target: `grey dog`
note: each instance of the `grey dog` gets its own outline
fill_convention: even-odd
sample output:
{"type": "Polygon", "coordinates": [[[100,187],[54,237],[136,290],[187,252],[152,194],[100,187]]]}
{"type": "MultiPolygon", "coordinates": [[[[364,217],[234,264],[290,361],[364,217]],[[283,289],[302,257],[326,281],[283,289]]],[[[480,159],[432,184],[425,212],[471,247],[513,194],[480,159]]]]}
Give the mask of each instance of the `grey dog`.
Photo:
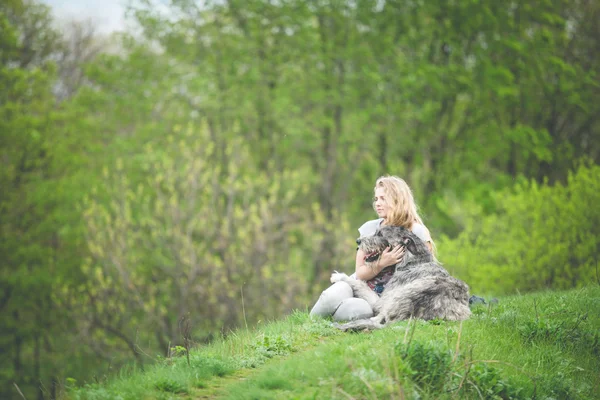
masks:
{"type": "Polygon", "coordinates": [[[407,250],[402,261],[395,266],[395,273],[387,284],[381,298],[363,281],[353,279],[342,273],[334,272],[331,277],[331,283],[344,281],[352,287],[354,297],[365,299],[373,309],[375,316],[369,319],[353,321],[336,327],[342,330],[378,329],[393,321],[414,318],[429,320],[433,319],[460,320],[468,319],[471,314],[469,307],[469,288],[466,283],[450,275],[433,256],[423,241],[412,232],[402,227],[384,226],[372,236],[357,240],[359,247],[366,254],[365,263],[370,266],[378,260],[383,250],[389,246],[403,246],[407,250]]]}

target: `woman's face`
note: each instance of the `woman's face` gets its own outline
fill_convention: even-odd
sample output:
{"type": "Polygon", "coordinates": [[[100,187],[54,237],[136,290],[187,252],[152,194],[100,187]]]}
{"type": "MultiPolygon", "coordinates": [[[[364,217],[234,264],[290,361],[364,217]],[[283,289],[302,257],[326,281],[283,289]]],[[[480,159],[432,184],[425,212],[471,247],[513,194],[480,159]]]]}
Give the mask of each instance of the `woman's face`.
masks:
{"type": "Polygon", "coordinates": [[[378,187],[375,192],[375,209],[377,213],[380,218],[387,218],[388,213],[390,208],[387,201],[384,188],[378,187]]]}

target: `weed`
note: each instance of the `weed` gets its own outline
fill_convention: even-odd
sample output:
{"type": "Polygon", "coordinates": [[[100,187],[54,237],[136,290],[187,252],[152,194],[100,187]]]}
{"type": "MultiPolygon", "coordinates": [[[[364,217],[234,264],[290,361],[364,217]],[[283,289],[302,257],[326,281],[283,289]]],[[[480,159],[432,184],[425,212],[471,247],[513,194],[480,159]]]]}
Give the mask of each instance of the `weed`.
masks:
{"type": "Polygon", "coordinates": [[[524,388],[516,385],[511,381],[502,376],[498,370],[486,363],[482,362],[472,366],[468,372],[467,385],[464,386],[464,392],[480,395],[487,399],[525,399],[529,397],[524,395],[524,388]]]}
{"type": "Polygon", "coordinates": [[[516,311],[512,310],[506,310],[498,316],[498,319],[501,324],[505,326],[509,326],[516,327],[517,321],[517,315],[516,311]]]}
{"type": "Polygon", "coordinates": [[[422,387],[428,387],[435,392],[439,392],[444,386],[447,378],[450,374],[452,356],[450,351],[439,346],[425,345],[419,342],[415,342],[409,345],[401,344],[396,344],[396,352],[408,365],[411,378],[415,383],[422,387]]]}
{"type": "Polygon", "coordinates": [[[423,390],[431,394],[438,394],[455,391],[468,395],[472,394],[480,397],[492,399],[520,399],[527,398],[523,394],[525,388],[502,376],[498,370],[483,362],[471,362],[463,355],[455,356],[453,352],[440,343],[426,344],[415,342],[409,346],[402,344],[396,344],[396,352],[407,365],[401,368],[401,372],[409,375],[411,380],[423,390]],[[455,389],[446,389],[451,386],[455,389]]]}
{"type": "Polygon", "coordinates": [[[175,346],[170,348],[170,356],[175,357],[180,357],[186,355],[187,351],[185,347],[181,346],[175,346]]]}
{"type": "Polygon", "coordinates": [[[258,368],[258,367],[266,362],[266,358],[261,356],[249,356],[245,357],[242,357],[239,362],[240,367],[243,368],[258,368]]]}
{"type": "Polygon", "coordinates": [[[194,386],[197,388],[202,389],[207,388],[207,384],[203,381],[196,381],[194,386]]]}
{"type": "Polygon", "coordinates": [[[555,375],[549,378],[544,382],[545,390],[548,394],[550,398],[559,399],[582,400],[586,398],[584,391],[588,388],[582,387],[576,388],[571,385],[568,378],[561,371],[555,375]]]}
{"type": "Polygon", "coordinates": [[[441,325],[446,322],[445,321],[445,320],[437,318],[435,318],[428,321],[426,322],[429,324],[439,326],[437,325],[441,325]]]}
{"type": "Polygon", "coordinates": [[[280,335],[273,337],[266,335],[262,335],[258,342],[252,346],[257,353],[262,355],[268,358],[278,355],[287,355],[292,351],[292,347],[288,340],[284,337],[280,335]]]}
{"type": "Polygon", "coordinates": [[[331,321],[323,318],[318,318],[303,325],[302,329],[307,333],[315,337],[327,337],[341,334],[341,331],[333,327],[331,321]]]}
{"type": "Polygon", "coordinates": [[[286,389],[291,386],[289,381],[283,377],[279,376],[275,376],[273,377],[267,377],[260,379],[257,383],[258,387],[265,389],[273,390],[282,389],[286,389]]]}
{"type": "Polygon", "coordinates": [[[154,383],[154,388],[162,392],[167,392],[177,394],[186,394],[189,392],[186,386],[174,380],[170,379],[161,379],[154,383]]]}
{"type": "Polygon", "coordinates": [[[200,369],[206,371],[210,375],[222,377],[230,374],[235,371],[235,366],[230,362],[222,361],[224,360],[208,357],[195,356],[191,358],[191,364],[192,368],[196,369],[200,369]]]}
{"type": "Polygon", "coordinates": [[[273,358],[274,356],[287,355],[293,350],[293,348],[288,339],[280,335],[272,337],[268,335],[262,335],[258,337],[258,342],[250,345],[252,352],[253,353],[240,359],[240,366],[243,368],[256,368],[265,363],[267,359],[273,358]]]}
{"type": "Polygon", "coordinates": [[[478,316],[486,314],[488,312],[488,308],[484,305],[482,304],[478,304],[470,307],[471,311],[474,316],[478,316]]]}
{"type": "Polygon", "coordinates": [[[525,343],[534,343],[542,341],[551,342],[562,349],[575,346],[583,346],[596,355],[600,353],[599,339],[599,335],[597,331],[589,332],[584,325],[587,318],[587,313],[583,314],[576,314],[573,320],[540,319],[530,320],[518,326],[518,330],[525,343]]]}
{"type": "Polygon", "coordinates": [[[394,389],[395,383],[391,376],[389,376],[381,371],[377,371],[373,369],[368,369],[363,367],[356,370],[352,371],[352,376],[360,380],[370,389],[374,391],[386,393],[391,393],[394,389]]]}

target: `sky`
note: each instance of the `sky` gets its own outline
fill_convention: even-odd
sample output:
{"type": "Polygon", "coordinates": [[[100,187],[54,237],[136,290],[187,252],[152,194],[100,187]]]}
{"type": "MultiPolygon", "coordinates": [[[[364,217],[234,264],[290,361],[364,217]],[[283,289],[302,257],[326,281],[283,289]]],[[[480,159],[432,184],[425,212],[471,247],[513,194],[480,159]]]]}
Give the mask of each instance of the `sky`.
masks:
{"type": "Polygon", "coordinates": [[[40,1],[52,7],[54,15],[56,16],[58,21],[65,19],[90,20],[96,25],[98,31],[104,33],[109,33],[120,30],[125,28],[124,16],[126,0],[42,0],[40,1]]]}

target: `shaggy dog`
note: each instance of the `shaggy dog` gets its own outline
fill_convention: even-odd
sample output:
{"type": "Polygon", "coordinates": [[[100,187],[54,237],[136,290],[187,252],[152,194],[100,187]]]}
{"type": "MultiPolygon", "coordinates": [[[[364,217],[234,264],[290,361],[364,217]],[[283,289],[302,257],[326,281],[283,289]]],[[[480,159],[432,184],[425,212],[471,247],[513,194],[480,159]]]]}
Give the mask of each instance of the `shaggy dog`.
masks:
{"type": "Polygon", "coordinates": [[[402,227],[384,226],[377,231],[375,235],[357,240],[359,247],[366,254],[365,263],[370,266],[377,261],[386,247],[399,245],[405,247],[406,251],[402,261],[396,265],[394,274],[380,297],[363,281],[353,279],[342,273],[335,272],[331,277],[331,283],[343,281],[352,287],[354,297],[365,299],[373,309],[375,316],[370,319],[353,321],[336,327],[342,330],[378,329],[393,321],[414,318],[428,320],[432,319],[463,320],[468,319],[471,314],[469,307],[469,288],[464,282],[451,276],[432,255],[424,242],[412,232],[402,227]]]}

